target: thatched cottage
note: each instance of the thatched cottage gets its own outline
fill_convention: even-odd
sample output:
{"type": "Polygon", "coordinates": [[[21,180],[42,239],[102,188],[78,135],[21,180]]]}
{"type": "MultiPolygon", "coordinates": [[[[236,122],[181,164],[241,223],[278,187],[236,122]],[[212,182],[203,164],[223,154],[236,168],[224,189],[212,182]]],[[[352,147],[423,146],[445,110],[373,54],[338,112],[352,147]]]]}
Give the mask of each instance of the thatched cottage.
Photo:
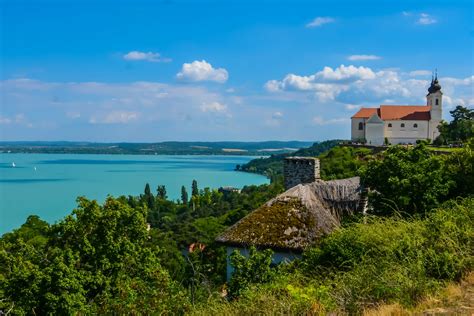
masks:
{"type": "MultiPolygon", "coordinates": [[[[323,236],[330,233],[339,226],[342,216],[353,213],[360,208],[360,179],[357,177],[339,180],[324,181],[319,178],[319,160],[315,158],[299,157],[285,158],[284,166],[286,191],[263,205],[223,232],[216,240],[227,246],[228,258],[236,248],[245,256],[250,245],[262,249],[269,248],[275,251],[273,259],[274,264],[300,257],[303,250],[309,246],[316,243],[323,236]]],[[[232,268],[228,262],[227,275],[229,279],[232,268]]]]}

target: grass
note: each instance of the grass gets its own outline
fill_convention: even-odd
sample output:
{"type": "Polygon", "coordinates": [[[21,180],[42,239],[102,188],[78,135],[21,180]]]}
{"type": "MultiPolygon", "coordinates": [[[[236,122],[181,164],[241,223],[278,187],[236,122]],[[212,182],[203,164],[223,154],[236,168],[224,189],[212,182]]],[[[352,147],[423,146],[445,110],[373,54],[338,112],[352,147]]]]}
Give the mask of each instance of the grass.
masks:
{"type": "Polygon", "coordinates": [[[449,315],[470,315],[474,314],[474,272],[470,272],[467,276],[457,283],[453,282],[449,284],[435,295],[427,297],[412,308],[408,308],[404,307],[399,304],[384,304],[371,309],[366,309],[362,312],[364,316],[383,316],[387,315],[396,316],[417,314],[424,315],[442,314],[449,315]]]}
{"type": "Polygon", "coordinates": [[[459,147],[443,147],[427,146],[427,150],[428,149],[432,151],[445,152],[449,153],[458,152],[462,151],[463,148],[459,147]]]}

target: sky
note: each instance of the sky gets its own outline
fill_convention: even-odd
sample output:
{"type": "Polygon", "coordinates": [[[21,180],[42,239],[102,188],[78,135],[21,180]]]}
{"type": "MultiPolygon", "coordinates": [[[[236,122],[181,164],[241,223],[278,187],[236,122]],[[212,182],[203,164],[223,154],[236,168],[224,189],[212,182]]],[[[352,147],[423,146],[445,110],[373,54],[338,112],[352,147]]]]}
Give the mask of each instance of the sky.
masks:
{"type": "Polygon", "coordinates": [[[470,107],[474,106],[474,2],[470,0],[330,1],[232,1],[58,0],[0,0],[0,140],[81,141],[108,142],[203,141],[320,140],[350,137],[350,117],[361,107],[374,107],[382,104],[423,105],[433,71],[437,70],[443,93],[443,117],[450,120],[449,111],[459,104],[470,107]]]}

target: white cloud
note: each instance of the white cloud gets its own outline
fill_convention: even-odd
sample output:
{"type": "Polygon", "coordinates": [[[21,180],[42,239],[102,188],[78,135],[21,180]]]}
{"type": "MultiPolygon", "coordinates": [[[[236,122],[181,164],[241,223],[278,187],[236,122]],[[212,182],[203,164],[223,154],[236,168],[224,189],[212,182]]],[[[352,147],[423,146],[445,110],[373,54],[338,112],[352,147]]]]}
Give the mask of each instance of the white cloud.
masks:
{"type": "Polygon", "coordinates": [[[351,55],[350,57],[349,55],[347,59],[353,61],[362,61],[373,60],[377,60],[381,59],[381,57],[376,55],[351,55]]]}
{"type": "Polygon", "coordinates": [[[266,82],[264,86],[267,91],[272,92],[276,92],[280,90],[281,89],[279,81],[275,80],[270,80],[266,82]]]}
{"type": "MultiPolygon", "coordinates": [[[[281,80],[269,80],[265,85],[266,91],[279,94],[274,96],[282,100],[287,97],[295,98],[296,93],[304,95],[308,98],[312,98],[320,105],[328,104],[332,105],[339,104],[347,110],[354,110],[361,106],[373,106],[381,104],[424,104],[428,86],[431,79],[431,73],[420,70],[409,72],[402,72],[396,69],[387,69],[376,71],[367,67],[342,66],[335,68],[326,67],[312,75],[307,76],[293,74],[289,74],[281,80]],[[425,73],[425,78],[413,76],[421,76],[425,73]]],[[[474,82],[474,76],[463,78],[439,78],[444,93],[446,106],[450,106],[455,103],[466,104],[473,98],[472,89],[474,82]],[[451,100],[450,96],[458,96],[451,100]]]]}
{"type": "Polygon", "coordinates": [[[322,126],[325,125],[343,124],[347,124],[350,121],[349,118],[342,118],[324,119],[323,117],[319,116],[315,116],[312,121],[313,123],[313,124],[322,126]]]}
{"type": "Polygon", "coordinates": [[[263,119],[263,124],[268,127],[273,127],[271,128],[280,127],[282,124],[282,120],[284,116],[282,112],[278,111],[275,112],[266,114],[264,118],[263,119]]]}
{"type": "Polygon", "coordinates": [[[325,24],[332,23],[336,22],[335,21],[335,19],[331,17],[317,17],[310,22],[306,24],[306,27],[309,28],[319,27],[325,24]]]}
{"type": "Polygon", "coordinates": [[[222,68],[215,68],[209,63],[204,60],[200,61],[196,60],[191,63],[184,63],[180,72],[176,75],[177,79],[185,81],[192,81],[196,82],[201,81],[212,81],[220,83],[225,83],[228,79],[228,73],[226,69],[222,68]]]}
{"type": "Polygon", "coordinates": [[[9,124],[13,121],[10,118],[2,116],[0,116],[0,124],[9,124]]]}
{"type": "Polygon", "coordinates": [[[77,111],[70,111],[66,113],[66,116],[69,118],[73,119],[77,119],[81,117],[81,114],[77,111]]]}
{"type": "Polygon", "coordinates": [[[350,110],[350,111],[358,109],[362,106],[359,105],[349,104],[346,104],[345,107],[346,110],[350,110]]]}
{"type": "Polygon", "coordinates": [[[94,124],[124,124],[137,120],[139,116],[139,112],[127,111],[113,111],[100,116],[92,116],[89,121],[89,123],[94,124]]]}
{"type": "Polygon", "coordinates": [[[287,90],[306,91],[313,91],[317,92],[322,96],[330,96],[334,93],[339,92],[346,88],[340,84],[361,80],[372,79],[376,77],[375,73],[369,68],[364,67],[346,66],[342,65],[334,69],[330,67],[324,67],[321,71],[309,76],[303,76],[292,74],[286,75],[281,81],[275,80],[269,80],[265,85],[266,91],[274,92],[287,90]]]}
{"type": "Polygon", "coordinates": [[[202,112],[226,112],[227,110],[227,106],[224,104],[215,101],[213,102],[207,103],[203,103],[200,108],[202,112]]]}
{"type": "Polygon", "coordinates": [[[361,80],[373,79],[377,76],[375,74],[371,69],[367,67],[359,66],[361,67],[356,67],[352,65],[346,66],[342,65],[334,69],[330,67],[324,67],[322,71],[315,74],[315,79],[319,79],[327,81],[353,81],[363,79],[361,80]]]}
{"type": "Polygon", "coordinates": [[[405,16],[410,16],[413,14],[411,12],[407,11],[402,11],[402,15],[405,16]]]}
{"type": "Polygon", "coordinates": [[[273,118],[275,119],[279,119],[283,117],[283,114],[281,112],[277,111],[278,112],[274,112],[272,115],[273,118]]]}
{"type": "Polygon", "coordinates": [[[428,25],[437,23],[437,20],[430,15],[426,13],[421,13],[417,21],[417,24],[424,25],[428,25]]]}
{"type": "Polygon", "coordinates": [[[160,62],[169,62],[172,60],[169,58],[164,58],[158,53],[148,52],[132,51],[131,51],[124,55],[123,54],[123,59],[131,61],[139,61],[160,62]]]}
{"type": "MultiPolygon", "coordinates": [[[[258,140],[276,138],[304,138],[308,135],[317,135],[318,139],[339,137],[344,138],[350,136],[350,124],[343,122],[343,116],[348,118],[361,106],[377,106],[381,104],[425,104],[425,97],[431,77],[410,77],[410,70],[364,68],[340,66],[323,71],[323,66],[309,75],[294,73],[277,80],[270,80],[266,86],[274,88],[279,93],[269,93],[236,95],[225,92],[226,86],[215,86],[211,88],[201,85],[185,84],[168,84],[148,81],[116,83],[104,82],[46,82],[29,79],[15,79],[0,81],[0,93],[3,102],[0,114],[0,128],[3,139],[58,139],[108,141],[154,141],[172,138],[178,140],[198,139],[203,140],[245,139],[258,140]],[[61,102],[50,102],[56,95],[61,102]]],[[[473,105],[474,96],[473,92],[474,76],[464,77],[439,77],[443,92],[444,118],[449,119],[449,108],[458,104],[473,105]]]]}
{"type": "Polygon", "coordinates": [[[413,77],[420,76],[431,76],[432,74],[432,72],[427,70],[417,70],[409,72],[409,76],[413,77]]]}
{"type": "Polygon", "coordinates": [[[8,125],[12,124],[21,126],[25,126],[29,128],[33,128],[33,124],[29,122],[29,121],[23,113],[19,113],[11,117],[8,117],[0,115],[0,125],[8,125]]]}

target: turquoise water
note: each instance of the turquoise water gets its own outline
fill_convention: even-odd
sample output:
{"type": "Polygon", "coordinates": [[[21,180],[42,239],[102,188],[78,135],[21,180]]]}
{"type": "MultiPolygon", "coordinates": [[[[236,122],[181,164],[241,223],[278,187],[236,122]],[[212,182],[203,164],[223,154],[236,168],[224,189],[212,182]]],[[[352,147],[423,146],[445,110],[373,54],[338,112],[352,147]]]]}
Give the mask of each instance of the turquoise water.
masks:
{"type": "Polygon", "coordinates": [[[102,202],[109,193],[114,196],[125,195],[137,195],[143,192],[144,186],[148,182],[155,193],[157,185],[166,185],[169,198],[176,199],[180,197],[181,186],[185,185],[190,193],[192,180],[196,179],[200,188],[209,187],[232,186],[241,188],[245,185],[269,183],[265,177],[253,174],[233,171],[236,164],[243,164],[256,157],[226,156],[161,156],[139,155],[85,155],[63,154],[16,154],[0,153],[0,234],[20,226],[30,214],[34,214],[51,223],[55,222],[71,212],[76,205],[76,196],[85,196],[102,202]]]}

